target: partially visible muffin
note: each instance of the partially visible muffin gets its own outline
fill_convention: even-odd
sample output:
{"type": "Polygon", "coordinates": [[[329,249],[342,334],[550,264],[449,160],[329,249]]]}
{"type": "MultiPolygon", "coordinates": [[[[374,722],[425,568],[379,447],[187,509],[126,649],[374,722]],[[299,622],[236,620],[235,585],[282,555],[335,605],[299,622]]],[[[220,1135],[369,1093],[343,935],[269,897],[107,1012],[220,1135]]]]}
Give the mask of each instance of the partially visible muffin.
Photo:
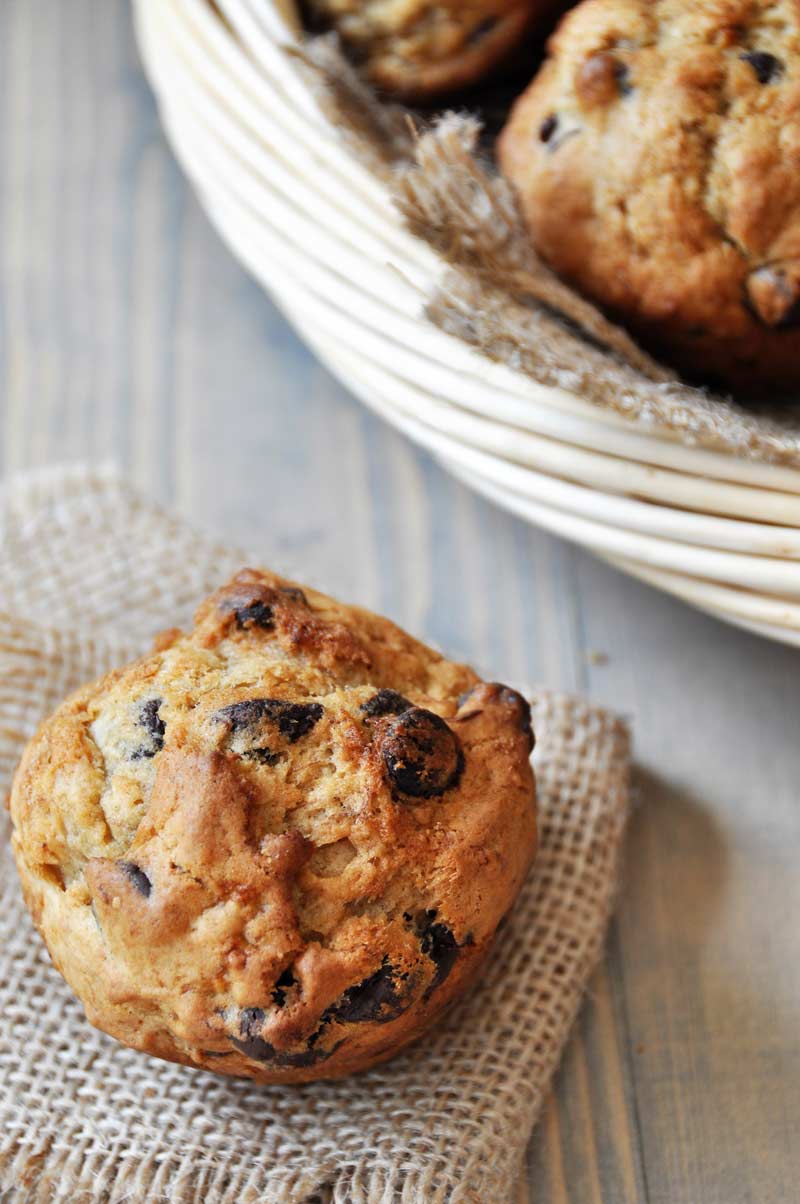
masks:
{"type": "Polygon", "coordinates": [[[387,621],[264,572],[245,570],[200,606],[191,633],[168,632],[153,653],[79,691],[43,724],[24,754],[10,794],[14,850],[27,903],[58,968],[84,1003],[89,1021],[128,1045],[166,1059],[271,1083],[341,1076],[386,1059],[423,1032],[472,980],[490,949],[498,925],[513,903],[535,852],[536,829],[530,710],[522,696],[442,658],[387,621]]]}
{"type": "Polygon", "coordinates": [[[517,44],[528,27],[564,5],[556,0],[468,0],[460,4],[450,0],[435,4],[427,0],[307,0],[307,8],[315,22],[336,30],[353,56],[362,64],[368,78],[383,91],[402,98],[422,100],[470,84],[480,79],[517,44]]]}
{"type": "Polygon", "coordinates": [[[706,4],[682,0],[586,0],[563,20],[550,43],[548,61],[514,108],[499,143],[500,168],[515,186],[535,246],[552,267],[689,376],[745,392],[797,389],[800,384],[800,5],[794,0],[719,0],[706,4]]]}

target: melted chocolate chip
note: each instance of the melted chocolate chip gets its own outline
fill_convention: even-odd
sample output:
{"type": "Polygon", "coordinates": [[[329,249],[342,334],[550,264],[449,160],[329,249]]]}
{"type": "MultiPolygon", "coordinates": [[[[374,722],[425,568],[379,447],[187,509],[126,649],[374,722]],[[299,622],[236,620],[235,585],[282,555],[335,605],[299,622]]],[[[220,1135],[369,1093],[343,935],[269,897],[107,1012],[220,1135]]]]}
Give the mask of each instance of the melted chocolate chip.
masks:
{"type": "Polygon", "coordinates": [[[266,632],[275,628],[275,607],[286,606],[287,603],[307,607],[308,603],[304,593],[300,588],[292,586],[275,587],[256,583],[246,585],[242,582],[220,601],[220,607],[223,611],[232,612],[238,629],[246,631],[257,628],[266,632]]]}
{"type": "Polygon", "coordinates": [[[280,755],[271,751],[268,747],[255,747],[241,752],[241,756],[246,759],[255,761],[261,764],[272,766],[278,763],[280,759],[280,755]]]}
{"type": "Polygon", "coordinates": [[[244,1039],[230,1037],[231,1043],[250,1059],[280,1068],[300,1068],[307,1067],[328,1059],[339,1048],[341,1041],[328,1050],[314,1046],[298,1051],[278,1051],[268,1042],[259,1037],[244,1039]]]}
{"type": "Polygon", "coordinates": [[[435,922],[436,911],[429,911],[426,915],[428,922],[419,935],[422,952],[434,963],[435,969],[434,975],[423,997],[426,1001],[436,989],[449,975],[459,956],[459,945],[451,929],[442,922],[435,922]]]}
{"type": "Polygon", "coordinates": [[[161,718],[159,712],[163,700],[159,698],[153,698],[144,703],[139,716],[138,723],[153,735],[158,738],[163,738],[166,729],[164,721],[161,718]]]}
{"type": "Polygon", "coordinates": [[[401,995],[399,989],[400,982],[405,976],[399,974],[385,957],[379,969],[361,982],[347,989],[336,1003],[329,1007],[323,1015],[323,1021],[333,1019],[344,1022],[357,1023],[370,1021],[384,1023],[396,1019],[409,1005],[410,999],[401,995]]]}
{"type": "Polygon", "coordinates": [[[231,731],[237,733],[265,721],[276,724],[279,733],[292,744],[310,731],[322,716],[324,707],[317,703],[292,703],[281,699],[263,698],[243,700],[222,708],[213,714],[214,721],[229,724],[231,731]]]}
{"type": "Polygon", "coordinates": [[[392,783],[401,793],[418,798],[428,798],[440,795],[457,783],[463,767],[463,758],[457,738],[446,722],[437,715],[423,708],[411,707],[393,720],[382,737],[381,750],[385,766],[392,783]]]}
{"type": "Polygon", "coordinates": [[[237,627],[242,630],[246,630],[256,627],[265,630],[273,629],[274,623],[273,610],[271,606],[261,601],[256,601],[251,604],[236,610],[234,614],[237,627]]]}
{"type": "Polygon", "coordinates": [[[257,1035],[265,1019],[265,1010],[253,1007],[244,1009],[240,1013],[239,1023],[240,1035],[244,1038],[249,1039],[257,1035]]]}
{"type": "Polygon", "coordinates": [[[408,709],[412,706],[411,702],[394,690],[388,689],[381,689],[370,699],[363,704],[360,709],[362,713],[371,718],[380,717],[391,714],[399,714],[408,709]]]}
{"type": "MultiPolygon", "coordinates": [[[[306,1043],[309,1048],[314,1048],[330,1024],[330,1019],[323,1017],[317,1030],[308,1038],[306,1043]]],[[[334,1048],[338,1048],[338,1045],[334,1048]]]]}
{"type": "Polygon", "coordinates": [[[473,46],[478,43],[498,25],[498,18],[490,15],[478,23],[470,32],[466,39],[466,46],[473,46]]]}
{"type": "Polygon", "coordinates": [[[119,867],[133,885],[137,892],[146,898],[150,896],[152,889],[152,883],[148,877],[141,868],[134,863],[129,861],[122,860],[117,863],[119,867]]]}
{"type": "Polygon", "coordinates": [[[461,947],[453,932],[447,924],[437,919],[437,910],[431,909],[415,916],[408,912],[403,913],[404,920],[415,929],[420,941],[421,951],[434,963],[435,969],[434,975],[423,996],[423,1000],[427,1000],[441,983],[448,977],[458,958],[460,948],[474,944],[474,940],[471,934],[466,937],[461,947]]]}
{"type": "Polygon", "coordinates": [[[214,721],[228,724],[232,732],[238,732],[246,729],[254,725],[265,717],[265,699],[246,699],[231,704],[215,712],[212,717],[214,721]]]}
{"type": "Polygon", "coordinates": [[[280,733],[293,743],[306,734],[312,729],[322,716],[324,708],[319,704],[283,704],[279,703],[271,708],[270,717],[276,719],[280,733]]]}
{"type": "Polygon", "coordinates": [[[272,993],[272,998],[276,1006],[280,1008],[284,1006],[286,1001],[287,993],[290,989],[297,985],[297,981],[292,973],[291,969],[286,969],[278,978],[275,983],[272,993]]]}
{"type": "Polygon", "coordinates": [[[784,71],[784,64],[776,57],[768,52],[758,51],[743,53],[740,58],[751,66],[760,84],[767,85],[782,75],[784,71]]]}
{"type": "Polygon", "coordinates": [[[149,734],[150,739],[132,752],[129,759],[135,760],[152,758],[163,748],[166,725],[159,713],[163,700],[157,697],[146,701],[141,708],[136,723],[149,734]]]}
{"type": "Polygon", "coordinates": [[[555,115],[551,115],[544,120],[539,128],[539,140],[546,144],[549,153],[555,153],[568,141],[582,132],[581,128],[577,125],[566,125],[555,115]]]}
{"type": "Polygon", "coordinates": [[[627,64],[619,60],[615,60],[613,71],[614,75],[619,91],[622,96],[629,96],[634,90],[633,85],[630,80],[630,70],[627,64]]]}
{"type": "Polygon", "coordinates": [[[278,1051],[258,1034],[266,1016],[262,1008],[247,1008],[240,1013],[240,1037],[229,1037],[232,1044],[250,1059],[278,1067],[295,1068],[306,1067],[327,1059],[339,1048],[341,1041],[330,1049],[320,1049],[309,1040],[306,1049],[295,1051],[278,1051]]]}
{"type": "Polygon", "coordinates": [[[556,114],[551,114],[544,119],[539,128],[539,138],[542,143],[549,143],[558,128],[558,118],[556,114]]]}

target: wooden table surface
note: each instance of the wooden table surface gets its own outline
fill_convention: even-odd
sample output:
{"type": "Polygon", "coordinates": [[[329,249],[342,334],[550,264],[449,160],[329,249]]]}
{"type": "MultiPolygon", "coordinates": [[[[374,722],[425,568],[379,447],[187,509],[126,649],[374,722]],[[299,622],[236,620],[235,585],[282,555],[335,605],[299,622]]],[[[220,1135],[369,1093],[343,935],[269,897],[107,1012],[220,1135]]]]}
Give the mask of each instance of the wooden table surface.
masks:
{"type": "Polygon", "coordinates": [[[57,461],[114,458],[143,487],[207,527],[261,549],[263,560],[381,611],[493,675],[585,692],[631,717],[635,733],[639,803],[630,831],[625,885],[603,968],[598,971],[528,1159],[529,1198],[549,1204],[783,1204],[800,1199],[800,654],[734,630],[629,580],[580,551],[508,517],[456,484],[431,460],[366,412],[313,360],[286,323],[220,244],[170,155],[138,63],[126,0],[5,0],[0,7],[0,453],[4,473],[57,461]]]}

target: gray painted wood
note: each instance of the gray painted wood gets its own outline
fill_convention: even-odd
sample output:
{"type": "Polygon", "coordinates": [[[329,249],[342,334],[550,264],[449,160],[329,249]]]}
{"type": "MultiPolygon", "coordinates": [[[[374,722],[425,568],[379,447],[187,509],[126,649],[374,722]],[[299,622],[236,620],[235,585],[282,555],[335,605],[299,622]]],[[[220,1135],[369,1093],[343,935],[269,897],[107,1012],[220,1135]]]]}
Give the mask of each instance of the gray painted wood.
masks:
{"type": "Polygon", "coordinates": [[[4,472],[70,458],[117,459],[141,486],[209,527],[257,549],[263,560],[378,609],[498,677],[585,691],[630,716],[635,728],[640,800],[628,844],[626,882],[604,966],[598,971],[528,1160],[529,1199],[554,1204],[777,1204],[798,1198],[800,1089],[800,739],[800,655],[729,629],[604,567],[583,553],[507,517],[450,480],[433,462],[364,411],[315,361],[215,237],[171,158],[138,65],[125,0],[5,0],[0,9],[0,453],[4,472]]]}

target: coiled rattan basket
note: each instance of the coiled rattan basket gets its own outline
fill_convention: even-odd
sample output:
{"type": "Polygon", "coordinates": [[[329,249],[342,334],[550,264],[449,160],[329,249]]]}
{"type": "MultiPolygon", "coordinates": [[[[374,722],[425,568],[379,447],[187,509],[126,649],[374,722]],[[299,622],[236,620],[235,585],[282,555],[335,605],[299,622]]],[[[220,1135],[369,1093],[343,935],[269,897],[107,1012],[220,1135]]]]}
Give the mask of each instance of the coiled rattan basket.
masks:
{"type": "Polygon", "coordinates": [[[292,12],[276,0],[135,0],[141,49],[172,144],[222,235],[331,370],[366,404],[439,458],[458,477],[511,512],[591,549],[624,570],[727,620],[786,642],[800,644],[800,470],[684,443],[671,430],[635,423],[562,389],[542,386],[526,375],[492,361],[434,325],[422,311],[445,267],[430,247],[407,232],[386,185],[359,161],[319,103],[305,72],[285,47],[299,37],[292,12]]]}

